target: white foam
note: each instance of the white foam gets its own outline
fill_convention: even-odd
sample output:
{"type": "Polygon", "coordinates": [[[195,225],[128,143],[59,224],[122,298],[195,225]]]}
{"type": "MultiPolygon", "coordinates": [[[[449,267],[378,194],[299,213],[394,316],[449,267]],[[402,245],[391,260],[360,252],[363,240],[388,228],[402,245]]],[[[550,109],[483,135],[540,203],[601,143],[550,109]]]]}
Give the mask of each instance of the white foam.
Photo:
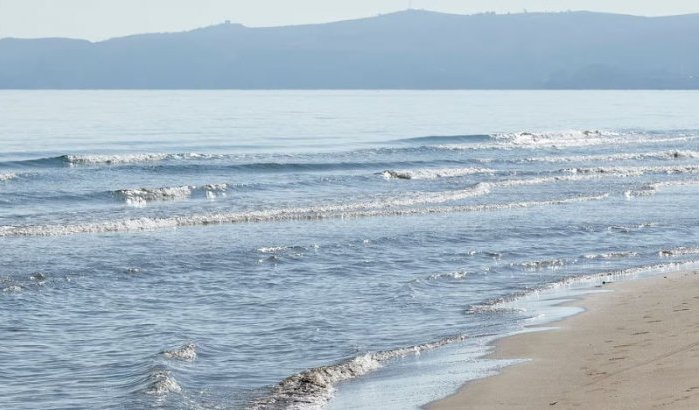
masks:
{"type": "Polygon", "coordinates": [[[418,355],[422,352],[465,340],[465,336],[457,336],[435,342],[373,353],[367,353],[333,365],[313,368],[287,378],[274,387],[268,396],[254,401],[248,408],[258,410],[273,408],[278,408],[300,410],[320,409],[324,408],[333,396],[337,383],[364,375],[381,367],[383,362],[411,355],[418,355]]]}
{"type": "Polygon", "coordinates": [[[531,178],[514,179],[491,182],[490,184],[495,187],[513,187],[520,186],[541,185],[562,182],[574,182],[596,180],[601,177],[597,175],[565,175],[563,176],[537,177],[531,178]]]}
{"type": "Polygon", "coordinates": [[[580,147],[612,145],[629,145],[652,144],[676,142],[686,142],[697,138],[696,136],[662,137],[642,134],[624,133],[626,134],[606,131],[571,130],[556,132],[529,132],[507,133],[494,135],[495,143],[485,144],[454,144],[438,145],[437,148],[451,150],[507,149],[560,149],[580,147]]]}
{"type": "Polygon", "coordinates": [[[633,198],[637,197],[650,196],[654,195],[658,191],[667,187],[690,186],[699,185],[699,180],[678,180],[674,181],[666,181],[646,184],[637,189],[633,190],[627,190],[624,195],[628,198],[633,198]]]}
{"type": "Polygon", "coordinates": [[[179,360],[184,361],[192,362],[197,358],[196,347],[195,343],[189,343],[178,348],[170,350],[163,352],[163,354],[166,358],[179,360]]]}
{"type": "Polygon", "coordinates": [[[207,199],[214,199],[218,197],[225,197],[228,188],[228,184],[208,184],[200,187],[194,186],[163,187],[157,188],[147,188],[125,189],[119,190],[114,193],[124,200],[127,205],[140,207],[146,205],[150,202],[161,201],[171,201],[188,199],[197,191],[203,193],[207,199]]]}
{"type": "Polygon", "coordinates": [[[681,247],[672,249],[665,250],[659,251],[659,256],[664,257],[675,257],[680,256],[695,255],[699,254],[699,247],[681,247]]]}
{"type": "Polygon", "coordinates": [[[214,199],[220,197],[224,197],[227,195],[227,191],[230,185],[223,183],[225,184],[208,184],[201,187],[204,192],[207,199],[214,199]]]}
{"type": "Polygon", "coordinates": [[[143,153],[139,154],[107,155],[66,155],[62,157],[66,162],[72,165],[116,165],[136,163],[158,162],[160,161],[179,160],[213,159],[225,157],[222,155],[191,153],[178,153],[174,154],[166,153],[143,153]]]}
{"type": "Polygon", "coordinates": [[[186,199],[192,195],[192,191],[197,187],[191,186],[181,186],[177,187],[146,188],[130,189],[125,189],[116,191],[116,194],[124,200],[128,205],[135,206],[145,206],[148,202],[159,201],[170,201],[186,199]]]}
{"type": "Polygon", "coordinates": [[[453,272],[437,274],[434,274],[428,277],[428,280],[441,280],[445,279],[450,280],[457,279],[462,279],[468,276],[468,272],[464,271],[457,271],[453,272]]]}
{"type": "Polygon", "coordinates": [[[0,182],[3,181],[8,181],[14,179],[18,177],[18,174],[14,173],[15,172],[12,172],[8,173],[0,173],[0,182]]]}
{"type": "Polygon", "coordinates": [[[508,297],[490,301],[489,303],[473,306],[468,310],[474,313],[488,311],[522,311],[520,303],[532,299],[540,299],[542,294],[576,287],[590,287],[597,286],[616,281],[628,279],[643,274],[647,274],[657,272],[663,272],[680,271],[697,265],[697,261],[686,261],[688,262],[658,264],[631,268],[614,271],[588,275],[568,277],[546,285],[540,288],[519,293],[508,297]]]}
{"type": "Polygon", "coordinates": [[[564,260],[560,259],[555,259],[553,260],[530,261],[519,264],[521,267],[527,270],[536,271],[534,270],[550,269],[554,270],[562,267],[566,264],[564,260]]]}
{"type": "Polygon", "coordinates": [[[171,393],[179,393],[183,390],[176,380],[172,376],[171,372],[163,370],[152,373],[150,377],[150,384],[148,389],[146,392],[149,394],[161,396],[171,393]]]}
{"type": "Polygon", "coordinates": [[[625,153],[606,155],[588,155],[570,156],[534,157],[518,161],[521,162],[563,163],[570,162],[608,162],[630,160],[647,160],[651,159],[660,160],[685,159],[690,159],[699,158],[699,151],[687,151],[676,150],[672,151],[664,151],[640,153],[625,153]]]}
{"type": "Polygon", "coordinates": [[[258,248],[257,251],[261,253],[277,253],[286,251],[289,248],[285,246],[278,246],[276,247],[266,247],[258,248]]]}
{"type": "Polygon", "coordinates": [[[584,259],[614,259],[632,257],[638,256],[637,252],[626,251],[628,252],[613,252],[597,254],[588,254],[584,255],[584,259]]]}
{"type": "MultiPolygon", "coordinates": [[[[490,211],[513,209],[521,209],[538,206],[562,205],[590,201],[606,199],[609,194],[583,196],[545,201],[536,201],[494,204],[451,206],[424,208],[400,208],[390,209],[392,206],[385,206],[380,209],[373,209],[364,204],[357,204],[303,208],[294,208],[264,211],[216,213],[156,218],[145,217],[141,218],[94,222],[70,225],[46,225],[0,226],[0,237],[15,236],[54,236],[87,233],[134,232],[172,228],[211,225],[279,221],[321,220],[335,218],[347,218],[418,215],[431,214],[490,211]]],[[[448,200],[437,195],[433,200],[440,202],[448,200]]],[[[414,201],[398,201],[398,203],[412,204],[414,201]]]]}
{"type": "Polygon", "coordinates": [[[478,174],[491,174],[495,172],[494,170],[486,168],[421,168],[423,169],[405,170],[387,170],[382,173],[383,177],[387,179],[415,179],[419,180],[424,179],[431,179],[457,177],[478,174]]]}
{"type": "Polygon", "coordinates": [[[608,174],[624,176],[639,176],[649,174],[694,174],[699,173],[699,166],[695,165],[687,165],[685,166],[661,166],[639,167],[603,167],[581,168],[571,168],[560,170],[563,172],[571,174],[608,174]]]}

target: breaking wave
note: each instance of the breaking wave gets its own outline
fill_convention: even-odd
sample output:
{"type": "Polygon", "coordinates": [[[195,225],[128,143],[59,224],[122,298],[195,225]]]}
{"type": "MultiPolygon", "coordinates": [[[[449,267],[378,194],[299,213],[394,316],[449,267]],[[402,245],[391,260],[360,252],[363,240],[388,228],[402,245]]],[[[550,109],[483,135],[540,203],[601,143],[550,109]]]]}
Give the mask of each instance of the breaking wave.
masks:
{"type": "Polygon", "coordinates": [[[197,358],[196,345],[193,343],[189,343],[175,349],[164,351],[163,354],[166,358],[173,359],[190,362],[195,360],[197,358]]]}
{"type": "Polygon", "coordinates": [[[625,176],[639,176],[649,174],[694,174],[699,173],[699,166],[695,165],[688,165],[686,166],[662,166],[640,167],[604,167],[582,168],[570,168],[562,170],[562,172],[573,174],[609,174],[625,176]]]}
{"type": "Polygon", "coordinates": [[[624,252],[612,252],[597,254],[587,254],[583,256],[586,259],[617,259],[633,257],[638,256],[637,252],[626,251],[624,252]]]}
{"type": "Polygon", "coordinates": [[[157,201],[166,201],[190,198],[192,191],[195,187],[191,186],[182,186],[180,187],[167,187],[151,189],[145,188],[119,190],[115,192],[117,196],[121,198],[129,205],[136,206],[140,206],[144,205],[148,202],[157,201]]]}
{"type": "Polygon", "coordinates": [[[0,173],[0,182],[4,181],[8,181],[14,179],[18,177],[18,174],[11,172],[9,173],[0,173]]]}
{"type": "Polygon", "coordinates": [[[457,280],[462,279],[468,276],[469,274],[468,272],[464,271],[454,271],[456,272],[443,273],[430,275],[427,279],[430,280],[457,280]]]}
{"type": "Polygon", "coordinates": [[[187,199],[191,197],[194,193],[199,192],[209,199],[213,199],[220,196],[225,196],[228,188],[228,184],[209,184],[198,187],[194,186],[164,187],[158,188],[148,188],[124,189],[115,191],[114,194],[129,205],[134,206],[143,206],[150,202],[159,201],[171,201],[187,199]]]}
{"type": "Polygon", "coordinates": [[[606,131],[592,130],[572,130],[563,132],[523,132],[496,134],[492,136],[494,143],[478,144],[461,144],[447,142],[436,147],[441,149],[450,150],[504,149],[560,149],[610,145],[651,144],[692,141],[698,137],[694,136],[664,137],[642,134],[629,134],[606,131]]]}
{"type": "Polygon", "coordinates": [[[387,179],[404,179],[408,180],[413,179],[432,179],[464,176],[476,174],[491,174],[495,172],[494,170],[485,168],[449,168],[431,169],[425,168],[427,169],[405,170],[387,170],[382,172],[383,177],[387,179]]]}
{"type": "Polygon", "coordinates": [[[182,393],[182,388],[173,376],[171,371],[163,369],[153,371],[149,376],[148,387],[145,392],[152,395],[161,396],[171,393],[182,393]]]}
{"type": "Polygon", "coordinates": [[[699,185],[699,180],[679,180],[675,181],[667,181],[652,183],[645,184],[637,189],[624,191],[627,198],[631,198],[647,196],[651,196],[657,193],[660,189],[668,187],[684,186],[688,186],[699,185]]]}
{"type": "Polygon", "coordinates": [[[513,179],[503,180],[489,183],[494,187],[511,187],[535,185],[542,185],[561,182],[574,182],[596,180],[600,178],[598,175],[566,175],[563,176],[537,177],[533,178],[513,179]]]}
{"type": "Polygon", "coordinates": [[[517,264],[522,268],[526,270],[533,271],[548,269],[559,269],[566,265],[565,261],[561,259],[554,259],[552,260],[530,261],[517,264]]]}
{"type": "Polygon", "coordinates": [[[659,252],[659,256],[664,257],[674,257],[692,255],[699,255],[699,247],[680,247],[672,249],[662,250],[659,252]]]}
{"type": "Polygon", "coordinates": [[[116,165],[138,163],[157,162],[161,161],[192,160],[215,159],[225,158],[226,155],[190,153],[178,153],[174,154],[162,153],[145,153],[141,154],[105,155],[64,155],[57,158],[71,165],[116,165]]]}
{"type": "Polygon", "coordinates": [[[699,151],[689,151],[673,150],[666,151],[639,153],[625,153],[606,155],[590,155],[568,156],[536,157],[514,161],[521,163],[533,162],[548,163],[586,162],[604,162],[640,160],[666,160],[689,159],[694,159],[699,158],[699,151]]]}
{"type": "MultiPolygon", "coordinates": [[[[216,213],[156,218],[149,217],[68,225],[46,225],[0,226],[0,237],[19,236],[53,236],[90,233],[134,232],[183,227],[259,222],[284,221],[321,220],[335,218],[345,218],[401,216],[466,212],[492,211],[510,209],[521,209],[539,206],[561,205],[605,199],[609,194],[590,196],[578,196],[554,200],[475,205],[450,206],[423,208],[372,209],[366,204],[356,204],[303,208],[294,208],[264,211],[216,213]]],[[[388,204],[414,204],[415,200],[403,200],[388,204]]],[[[440,195],[432,198],[442,202],[448,201],[440,195]]]]}
{"type": "Polygon", "coordinates": [[[465,336],[460,335],[435,342],[390,350],[364,354],[336,364],[310,369],[286,378],[273,388],[268,396],[255,400],[248,407],[253,410],[281,409],[292,410],[322,409],[332,397],[337,383],[364,375],[381,367],[384,362],[411,355],[418,355],[423,352],[466,340],[465,336]]]}

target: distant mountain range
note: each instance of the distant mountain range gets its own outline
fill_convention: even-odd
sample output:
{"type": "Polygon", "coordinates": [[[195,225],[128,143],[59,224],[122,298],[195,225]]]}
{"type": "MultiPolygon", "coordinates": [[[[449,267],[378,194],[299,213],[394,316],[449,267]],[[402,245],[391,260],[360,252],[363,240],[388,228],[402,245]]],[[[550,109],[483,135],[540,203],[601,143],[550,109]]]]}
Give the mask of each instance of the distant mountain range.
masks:
{"type": "Polygon", "coordinates": [[[362,19],[301,26],[253,28],[227,23],[186,32],[136,35],[99,42],[57,38],[0,40],[0,88],[11,89],[699,89],[699,14],[654,18],[585,12],[457,15],[413,10],[362,19]]]}

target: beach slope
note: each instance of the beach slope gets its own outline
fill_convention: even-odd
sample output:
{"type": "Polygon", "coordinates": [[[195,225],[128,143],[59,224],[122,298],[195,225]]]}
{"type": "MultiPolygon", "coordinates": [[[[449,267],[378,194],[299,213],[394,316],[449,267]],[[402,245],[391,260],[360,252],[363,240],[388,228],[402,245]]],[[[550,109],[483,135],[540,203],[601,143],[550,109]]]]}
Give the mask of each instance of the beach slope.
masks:
{"type": "Polygon", "coordinates": [[[594,294],[575,304],[581,304],[587,311],[559,323],[555,331],[526,333],[502,340],[497,345],[495,355],[499,358],[530,358],[528,362],[505,369],[502,374],[468,384],[452,396],[427,407],[437,410],[471,409],[699,409],[699,291],[699,275],[694,271],[607,285],[615,292],[594,294]]]}

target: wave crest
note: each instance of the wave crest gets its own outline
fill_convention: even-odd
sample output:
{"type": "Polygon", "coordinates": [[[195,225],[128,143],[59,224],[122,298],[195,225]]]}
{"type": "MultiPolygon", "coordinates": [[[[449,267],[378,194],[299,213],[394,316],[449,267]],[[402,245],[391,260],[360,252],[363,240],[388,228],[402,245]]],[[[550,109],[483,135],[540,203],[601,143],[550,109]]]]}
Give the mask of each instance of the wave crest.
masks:
{"type": "Polygon", "coordinates": [[[8,181],[14,179],[18,177],[18,174],[17,174],[13,172],[8,172],[10,173],[0,173],[0,182],[4,181],[8,181]]]}
{"type": "MultiPolygon", "coordinates": [[[[335,218],[345,218],[401,216],[466,212],[493,211],[511,209],[521,209],[540,206],[562,205],[606,199],[610,194],[588,196],[579,196],[553,200],[492,204],[435,207],[429,208],[381,209],[371,209],[362,204],[357,204],[309,208],[295,208],[265,211],[220,213],[158,218],[142,218],[95,222],[71,225],[46,225],[0,226],[0,237],[17,236],[55,236],[88,233],[135,232],[172,228],[227,224],[281,221],[321,220],[335,218]]],[[[444,199],[437,196],[438,201],[444,199]]]]}
{"type": "Polygon", "coordinates": [[[249,408],[256,410],[271,409],[319,409],[326,405],[332,397],[337,383],[364,375],[381,367],[382,363],[391,360],[410,355],[418,355],[423,352],[465,340],[465,336],[460,335],[434,342],[397,349],[364,354],[333,365],[319,367],[307,370],[287,378],[274,387],[268,396],[254,401],[249,408]]]}
{"type": "Polygon", "coordinates": [[[197,357],[196,346],[194,343],[189,343],[175,349],[164,351],[163,354],[166,358],[173,359],[190,362],[196,360],[197,357]]]}
{"type": "Polygon", "coordinates": [[[485,168],[441,168],[437,169],[423,168],[425,169],[405,170],[387,170],[382,172],[383,177],[387,179],[404,179],[408,180],[415,179],[426,179],[449,178],[478,174],[491,174],[495,172],[494,170],[485,168]]]}
{"type": "Polygon", "coordinates": [[[216,159],[225,157],[224,155],[192,153],[140,153],[138,154],[104,155],[99,154],[95,155],[64,155],[57,158],[64,162],[73,165],[117,165],[137,163],[142,163],[177,160],[191,160],[216,159]]]}

